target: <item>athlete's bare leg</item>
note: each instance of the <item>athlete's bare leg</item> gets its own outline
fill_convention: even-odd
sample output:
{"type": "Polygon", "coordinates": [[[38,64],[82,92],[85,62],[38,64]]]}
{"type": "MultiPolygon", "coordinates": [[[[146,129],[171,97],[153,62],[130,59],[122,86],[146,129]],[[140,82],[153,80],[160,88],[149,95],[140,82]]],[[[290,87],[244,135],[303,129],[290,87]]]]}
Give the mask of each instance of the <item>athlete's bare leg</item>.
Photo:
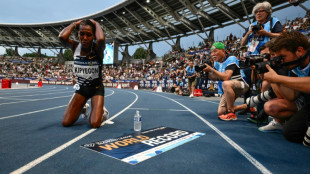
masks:
{"type": "Polygon", "coordinates": [[[70,101],[69,102],[67,107],[64,113],[62,124],[64,126],[70,126],[76,121],[77,121],[80,115],[81,111],[83,107],[87,101],[87,99],[83,96],[79,94],[75,93],[74,93],[70,101]]]}
{"type": "Polygon", "coordinates": [[[98,95],[91,97],[91,112],[89,120],[90,124],[92,128],[99,128],[102,122],[104,121],[103,114],[104,96],[98,95]]]}

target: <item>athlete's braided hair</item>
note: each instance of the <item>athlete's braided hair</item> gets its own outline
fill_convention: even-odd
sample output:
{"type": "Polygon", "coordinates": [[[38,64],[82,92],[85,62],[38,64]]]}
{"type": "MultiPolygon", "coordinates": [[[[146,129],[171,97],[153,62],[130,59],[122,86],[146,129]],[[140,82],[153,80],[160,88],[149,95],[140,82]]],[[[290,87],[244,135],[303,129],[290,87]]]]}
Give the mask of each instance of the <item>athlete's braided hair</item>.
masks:
{"type": "Polygon", "coordinates": [[[95,35],[96,31],[96,26],[88,19],[84,19],[86,20],[81,21],[79,25],[77,26],[77,30],[79,30],[80,26],[83,26],[88,25],[92,27],[93,34],[95,35]]]}

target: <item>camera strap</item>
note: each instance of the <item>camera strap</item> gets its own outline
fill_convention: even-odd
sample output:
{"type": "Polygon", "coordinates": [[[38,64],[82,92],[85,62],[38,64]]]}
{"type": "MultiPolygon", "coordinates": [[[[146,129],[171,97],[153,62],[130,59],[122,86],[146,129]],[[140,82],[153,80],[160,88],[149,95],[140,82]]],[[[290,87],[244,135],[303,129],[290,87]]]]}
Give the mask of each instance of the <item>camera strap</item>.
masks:
{"type": "Polygon", "coordinates": [[[303,61],[308,57],[309,57],[310,53],[310,49],[308,49],[305,55],[293,61],[285,62],[280,65],[282,66],[286,66],[299,64],[303,61]]]}

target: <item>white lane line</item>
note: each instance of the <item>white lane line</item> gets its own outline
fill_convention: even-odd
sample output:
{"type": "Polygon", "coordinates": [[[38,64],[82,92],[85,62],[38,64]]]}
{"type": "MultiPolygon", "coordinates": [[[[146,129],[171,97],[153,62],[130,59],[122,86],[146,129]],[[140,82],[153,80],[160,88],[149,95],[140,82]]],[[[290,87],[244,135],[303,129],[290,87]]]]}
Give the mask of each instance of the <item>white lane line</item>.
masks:
{"type": "Polygon", "coordinates": [[[266,174],[271,174],[272,172],[270,171],[258,161],[248,153],[236,143],[227,136],[213,125],[202,117],[184,105],[175,100],[168,97],[157,94],[151,93],[152,94],[163,97],[176,103],[180,105],[189,111],[196,116],[212,129],[217,133],[225,140],[242,155],[250,162],[259,170],[263,173],[266,174]]]}
{"type": "Polygon", "coordinates": [[[0,105],[4,105],[13,104],[27,102],[39,101],[44,100],[48,100],[60,98],[70,97],[73,95],[68,95],[66,96],[61,96],[57,97],[47,98],[35,99],[24,101],[15,102],[5,103],[1,103],[0,105]]]}
{"type": "Polygon", "coordinates": [[[0,97],[0,99],[9,100],[15,100],[28,101],[32,99],[24,99],[12,98],[4,97],[0,97]]]}
{"type": "Polygon", "coordinates": [[[41,112],[55,109],[67,106],[68,105],[63,105],[55,107],[39,110],[30,112],[19,114],[13,115],[11,116],[1,117],[0,120],[11,118],[17,117],[30,114],[41,112]]]}
{"type": "Polygon", "coordinates": [[[48,89],[36,88],[36,90],[26,91],[17,91],[19,92],[13,91],[9,91],[7,90],[2,92],[2,94],[0,90],[0,94],[2,95],[6,95],[19,94],[27,93],[40,92],[47,92],[56,91],[60,91],[69,90],[67,89],[62,89],[50,88],[48,89]]]}
{"type": "Polygon", "coordinates": [[[161,109],[147,108],[128,108],[131,110],[143,110],[158,111],[169,111],[184,112],[188,112],[188,110],[184,110],[174,109],[161,109]]]}
{"type": "Polygon", "coordinates": [[[65,91],[63,92],[55,92],[51,93],[37,94],[24,95],[12,96],[7,96],[10,97],[22,97],[33,96],[37,96],[48,95],[52,94],[52,95],[64,93],[73,93],[70,91],[65,91]]]}
{"type": "MultiPolygon", "coordinates": [[[[46,111],[55,109],[67,106],[68,105],[60,105],[62,106],[58,106],[50,108],[39,110],[25,113],[8,116],[2,117],[1,116],[0,120],[11,118],[22,116],[35,113],[46,111]]],[[[114,91],[112,91],[112,93],[104,97],[108,97],[114,94],[114,91]]]]}
{"type": "MultiPolygon", "coordinates": [[[[18,169],[10,173],[13,174],[18,174],[23,173],[29,170],[38,164],[39,164],[44,161],[53,156],[59,152],[63,150],[71,145],[75,143],[81,139],[92,133],[98,129],[90,129],[90,130],[71,140],[55,149],[49,152],[34,160],[18,169]]],[[[135,95],[136,97],[134,101],[129,105],[119,112],[107,120],[108,121],[110,121],[117,117],[131,107],[138,99],[138,95],[130,91],[125,91],[128,92],[129,92],[135,95]]],[[[106,121],[101,124],[102,127],[104,125],[106,121]]]]}

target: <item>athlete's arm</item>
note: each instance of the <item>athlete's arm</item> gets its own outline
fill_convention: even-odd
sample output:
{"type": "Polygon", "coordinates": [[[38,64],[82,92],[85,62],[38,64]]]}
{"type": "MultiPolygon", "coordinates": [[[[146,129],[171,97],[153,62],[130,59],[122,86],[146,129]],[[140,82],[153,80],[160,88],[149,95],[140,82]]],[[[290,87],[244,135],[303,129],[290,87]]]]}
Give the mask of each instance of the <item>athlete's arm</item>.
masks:
{"type": "Polygon", "coordinates": [[[72,23],[61,31],[58,37],[62,44],[66,47],[71,48],[69,49],[74,50],[77,44],[78,43],[74,41],[69,38],[72,32],[76,27],[77,26],[79,25],[82,20],[78,20],[80,21],[74,22],[72,23]]]}
{"type": "Polygon", "coordinates": [[[103,30],[101,28],[100,24],[94,20],[92,19],[89,20],[96,26],[96,34],[95,32],[96,44],[97,48],[100,58],[104,59],[103,58],[104,53],[103,52],[105,48],[105,36],[103,30]]]}

